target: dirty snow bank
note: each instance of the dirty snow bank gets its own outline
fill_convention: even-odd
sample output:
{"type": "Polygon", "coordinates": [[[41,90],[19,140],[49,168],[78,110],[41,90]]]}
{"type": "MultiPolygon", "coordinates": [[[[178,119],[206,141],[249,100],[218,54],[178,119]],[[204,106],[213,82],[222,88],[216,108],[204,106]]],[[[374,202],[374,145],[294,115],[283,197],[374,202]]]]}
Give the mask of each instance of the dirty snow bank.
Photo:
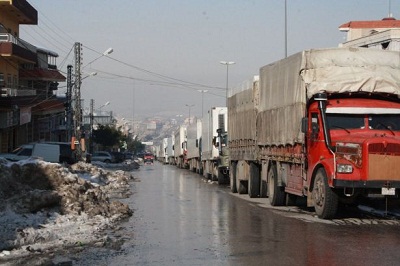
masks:
{"type": "Polygon", "coordinates": [[[69,167],[65,167],[59,164],[49,163],[32,159],[11,163],[0,159],[0,263],[7,263],[11,265],[26,263],[29,258],[47,256],[60,250],[88,245],[105,246],[110,239],[104,235],[104,230],[113,228],[121,219],[131,216],[132,212],[127,205],[115,200],[116,196],[125,198],[129,193],[129,181],[133,179],[130,173],[123,171],[107,171],[96,166],[80,162],[69,167]]]}

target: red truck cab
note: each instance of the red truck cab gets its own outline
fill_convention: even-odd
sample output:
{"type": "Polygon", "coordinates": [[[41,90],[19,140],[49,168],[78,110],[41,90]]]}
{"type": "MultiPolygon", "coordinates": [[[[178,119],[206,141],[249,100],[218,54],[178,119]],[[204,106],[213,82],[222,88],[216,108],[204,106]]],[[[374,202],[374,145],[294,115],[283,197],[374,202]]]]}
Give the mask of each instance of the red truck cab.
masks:
{"type": "Polygon", "coordinates": [[[361,97],[333,95],[327,98],[326,94],[316,96],[316,100],[309,105],[308,112],[306,139],[306,152],[308,168],[306,186],[312,193],[316,210],[324,212],[322,216],[331,216],[336,211],[339,200],[347,199],[356,200],[358,196],[366,196],[370,194],[395,195],[395,189],[400,187],[400,103],[397,98],[391,98],[384,99],[378,96],[361,97]]]}

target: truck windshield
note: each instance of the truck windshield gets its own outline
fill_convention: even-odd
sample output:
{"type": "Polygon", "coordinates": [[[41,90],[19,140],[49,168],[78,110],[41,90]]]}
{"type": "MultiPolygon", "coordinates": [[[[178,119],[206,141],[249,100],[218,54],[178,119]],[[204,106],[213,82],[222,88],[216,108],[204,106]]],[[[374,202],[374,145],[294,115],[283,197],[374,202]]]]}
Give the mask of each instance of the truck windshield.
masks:
{"type": "Polygon", "coordinates": [[[327,121],[329,129],[355,129],[364,127],[365,125],[364,121],[365,115],[361,114],[354,115],[350,114],[343,114],[329,113],[331,114],[327,114],[327,121]]]}
{"type": "Polygon", "coordinates": [[[327,121],[329,129],[357,129],[364,128],[368,126],[369,129],[374,130],[383,130],[400,131],[400,116],[397,114],[344,114],[328,113],[327,116],[327,121]],[[368,124],[369,125],[365,125],[365,118],[368,117],[368,124]]]}
{"type": "Polygon", "coordinates": [[[399,131],[400,129],[400,118],[398,114],[371,114],[368,119],[369,127],[370,129],[383,130],[387,129],[393,131],[399,131]]]}

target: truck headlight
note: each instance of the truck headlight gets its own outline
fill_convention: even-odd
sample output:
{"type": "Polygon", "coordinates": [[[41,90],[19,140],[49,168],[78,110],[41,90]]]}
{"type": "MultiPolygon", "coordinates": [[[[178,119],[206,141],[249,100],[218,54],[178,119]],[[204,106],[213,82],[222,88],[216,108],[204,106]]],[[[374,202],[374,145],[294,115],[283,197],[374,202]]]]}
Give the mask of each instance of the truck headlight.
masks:
{"type": "Polygon", "coordinates": [[[339,159],[344,159],[350,162],[356,166],[357,167],[361,167],[362,165],[362,148],[360,144],[354,143],[342,143],[338,142],[336,145],[336,158],[339,159]]]}
{"type": "Polygon", "coordinates": [[[352,173],[353,171],[353,166],[349,164],[337,164],[337,172],[340,173],[352,173]]]}

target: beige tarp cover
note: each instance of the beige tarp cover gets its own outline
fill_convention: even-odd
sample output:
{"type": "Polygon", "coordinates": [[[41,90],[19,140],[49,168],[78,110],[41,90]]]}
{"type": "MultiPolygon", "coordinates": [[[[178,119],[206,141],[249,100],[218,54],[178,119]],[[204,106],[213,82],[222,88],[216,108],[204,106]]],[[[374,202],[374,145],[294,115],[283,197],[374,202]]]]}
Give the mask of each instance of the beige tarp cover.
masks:
{"type": "Polygon", "coordinates": [[[293,55],[287,58],[265,66],[260,69],[260,99],[259,112],[257,118],[257,142],[261,145],[282,145],[302,143],[304,137],[301,131],[301,119],[304,115],[306,100],[310,98],[316,93],[324,91],[331,93],[354,92],[358,91],[371,92],[380,92],[400,94],[400,52],[386,51],[364,48],[332,48],[330,49],[308,50],[293,55]]]}
{"type": "Polygon", "coordinates": [[[229,139],[230,141],[239,140],[256,140],[256,123],[258,99],[259,88],[258,85],[258,76],[255,76],[252,82],[250,82],[244,87],[241,92],[240,89],[236,89],[236,91],[228,100],[228,125],[229,139]]]}

